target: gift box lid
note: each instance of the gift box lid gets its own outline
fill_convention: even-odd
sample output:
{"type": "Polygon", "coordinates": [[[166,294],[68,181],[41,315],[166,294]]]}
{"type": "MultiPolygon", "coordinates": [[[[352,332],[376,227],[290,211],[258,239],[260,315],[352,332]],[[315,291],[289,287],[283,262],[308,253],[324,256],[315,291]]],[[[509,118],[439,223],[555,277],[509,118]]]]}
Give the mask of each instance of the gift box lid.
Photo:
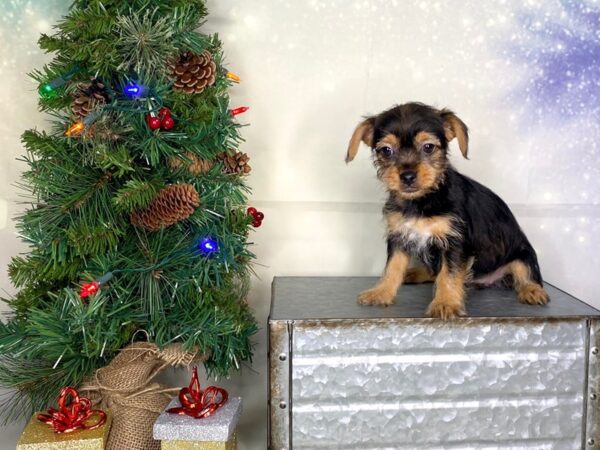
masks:
{"type": "MultiPolygon", "coordinates": [[[[224,442],[228,441],[234,432],[242,412],[242,399],[238,397],[229,398],[227,402],[212,415],[206,418],[198,419],[185,415],[172,414],[165,411],[160,415],[154,424],[153,429],[153,437],[157,440],[170,440],[224,442]]],[[[181,406],[177,397],[170,402],[166,409],[181,406]]]]}
{"type": "Polygon", "coordinates": [[[28,424],[25,428],[17,444],[17,450],[88,450],[103,449],[111,426],[112,417],[109,410],[105,410],[107,416],[106,423],[102,426],[96,429],[90,430],[80,430],[69,433],[55,433],[52,427],[38,420],[36,416],[40,413],[35,413],[28,424]]]}
{"type": "MultiPolygon", "coordinates": [[[[433,297],[433,284],[409,284],[401,286],[395,304],[387,307],[372,307],[358,304],[356,299],[359,293],[374,286],[379,278],[373,277],[275,277],[272,286],[273,291],[270,318],[271,321],[284,320],[311,320],[402,319],[435,320],[425,316],[425,312],[433,297]]],[[[550,302],[543,306],[524,305],[519,302],[513,289],[498,287],[468,290],[466,301],[467,317],[456,319],[461,320],[476,318],[510,319],[521,318],[533,319],[562,318],[588,318],[600,316],[600,311],[557,288],[545,282],[544,286],[550,298],[550,302]]]]}

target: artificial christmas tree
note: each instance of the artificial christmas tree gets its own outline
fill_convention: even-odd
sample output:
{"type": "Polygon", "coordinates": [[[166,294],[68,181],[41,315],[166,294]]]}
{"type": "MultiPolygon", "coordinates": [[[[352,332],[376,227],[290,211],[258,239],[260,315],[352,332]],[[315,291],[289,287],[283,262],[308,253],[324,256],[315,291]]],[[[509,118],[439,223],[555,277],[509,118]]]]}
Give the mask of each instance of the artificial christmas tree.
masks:
{"type": "MultiPolygon", "coordinates": [[[[50,131],[28,130],[23,135],[28,168],[21,185],[31,193],[31,207],[18,218],[19,234],[30,247],[29,253],[14,257],[8,271],[19,293],[6,300],[12,311],[8,321],[0,324],[0,384],[15,393],[4,403],[3,418],[11,420],[46,408],[63,386],[85,386],[98,396],[108,395],[105,388],[95,385],[99,369],[106,366],[130,344],[146,334],[156,358],[174,344],[184,353],[196,355],[210,374],[225,375],[251,359],[250,337],[258,328],[245,300],[253,255],[248,248],[248,232],[254,219],[246,213],[247,193],[243,171],[233,171],[216,157],[221,153],[235,151],[241,140],[236,116],[242,109],[229,110],[227,90],[236,77],[225,69],[219,38],[196,31],[206,13],[204,0],[156,0],[150,8],[144,0],[76,0],[52,36],[42,35],[39,46],[56,57],[33,77],[40,85],[40,109],[53,115],[50,131]]],[[[161,370],[172,363],[170,358],[159,358],[161,370]]]]}

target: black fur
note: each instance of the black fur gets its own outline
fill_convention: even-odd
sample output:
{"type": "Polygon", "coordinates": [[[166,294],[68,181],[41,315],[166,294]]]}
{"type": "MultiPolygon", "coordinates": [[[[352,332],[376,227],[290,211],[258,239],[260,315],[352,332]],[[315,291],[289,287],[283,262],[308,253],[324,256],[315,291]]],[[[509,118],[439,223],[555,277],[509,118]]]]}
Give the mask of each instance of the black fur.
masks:
{"type": "MultiPolygon", "coordinates": [[[[461,232],[461,237],[451,237],[446,256],[451,268],[465,262],[471,257],[475,257],[472,269],[474,277],[483,276],[510,262],[519,259],[530,267],[532,279],[541,285],[542,279],[536,254],[505,202],[489,189],[477,182],[459,173],[450,166],[446,170],[445,180],[437,190],[417,199],[400,202],[391,194],[384,208],[384,212],[400,212],[407,217],[428,217],[442,215],[449,215],[459,218],[461,222],[456,224],[461,232]]],[[[404,247],[403,241],[393,234],[388,237],[388,253],[398,246],[426,263],[427,259],[404,247]]],[[[435,273],[439,272],[442,249],[432,247],[429,250],[431,263],[426,265],[435,273]]]]}
{"type": "Polygon", "coordinates": [[[402,147],[409,148],[412,146],[414,136],[420,131],[427,131],[435,133],[441,141],[443,147],[447,149],[447,140],[445,136],[443,119],[437,111],[430,107],[421,103],[407,103],[399,107],[392,108],[376,116],[374,122],[374,128],[373,143],[378,142],[385,134],[392,133],[400,138],[402,147]]]}

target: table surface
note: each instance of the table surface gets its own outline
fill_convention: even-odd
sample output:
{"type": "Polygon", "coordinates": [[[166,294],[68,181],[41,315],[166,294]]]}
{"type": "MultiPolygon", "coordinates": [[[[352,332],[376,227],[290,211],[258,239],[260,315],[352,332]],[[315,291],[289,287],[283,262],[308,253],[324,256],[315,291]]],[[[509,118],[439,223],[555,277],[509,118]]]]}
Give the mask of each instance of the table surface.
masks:
{"type": "MultiPolygon", "coordinates": [[[[377,282],[377,277],[275,277],[273,281],[270,320],[318,320],[341,319],[391,319],[414,318],[434,320],[426,317],[424,313],[433,296],[433,284],[403,285],[398,292],[395,304],[388,307],[374,306],[364,306],[357,303],[357,296],[360,292],[373,286],[377,282]]],[[[476,288],[468,289],[466,302],[467,318],[572,318],[593,317],[600,318],[600,312],[592,307],[548,283],[544,286],[551,300],[546,306],[525,305],[518,301],[514,290],[502,287],[476,288]]]]}

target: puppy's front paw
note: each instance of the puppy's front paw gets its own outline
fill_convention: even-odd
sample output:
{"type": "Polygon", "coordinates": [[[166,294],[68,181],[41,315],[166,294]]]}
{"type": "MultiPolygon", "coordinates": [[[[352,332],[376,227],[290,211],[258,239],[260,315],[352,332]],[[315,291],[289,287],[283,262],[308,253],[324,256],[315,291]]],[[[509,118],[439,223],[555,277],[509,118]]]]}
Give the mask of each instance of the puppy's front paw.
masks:
{"type": "Polygon", "coordinates": [[[378,287],[374,287],[359,294],[358,299],[358,303],[365,305],[377,305],[388,306],[394,303],[395,299],[395,295],[388,290],[383,288],[378,287]]]}
{"type": "Polygon", "coordinates": [[[454,303],[450,303],[438,300],[433,300],[430,304],[426,311],[426,315],[435,318],[439,318],[443,320],[448,320],[453,319],[457,317],[466,315],[463,305],[454,303]]]}
{"type": "Polygon", "coordinates": [[[531,283],[521,287],[518,291],[518,298],[521,303],[536,305],[545,305],[550,300],[548,295],[541,285],[535,283],[531,283]]]}

